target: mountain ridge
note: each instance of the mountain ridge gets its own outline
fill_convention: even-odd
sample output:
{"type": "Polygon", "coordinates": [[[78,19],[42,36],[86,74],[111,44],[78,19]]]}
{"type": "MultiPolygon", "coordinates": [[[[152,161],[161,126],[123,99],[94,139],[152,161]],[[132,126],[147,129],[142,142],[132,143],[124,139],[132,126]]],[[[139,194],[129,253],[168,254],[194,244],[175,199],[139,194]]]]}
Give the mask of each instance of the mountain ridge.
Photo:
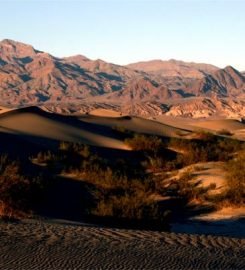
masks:
{"type": "MultiPolygon", "coordinates": [[[[56,104],[56,106],[67,106],[67,104],[83,104],[87,102],[107,105],[119,104],[121,111],[125,105],[129,112],[133,112],[129,104],[134,107],[140,106],[140,110],[144,114],[144,104],[147,104],[147,108],[156,108],[155,113],[159,114],[166,113],[166,108],[173,108],[173,101],[185,102],[190,103],[189,99],[202,98],[207,98],[215,100],[232,99],[232,114],[237,110],[237,115],[241,115],[241,110],[234,108],[234,99],[238,100],[239,108],[245,97],[245,75],[229,65],[223,69],[207,64],[181,61],[172,59],[168,61],[156,60],[140,62],[122,66],[107,62],[100,59],[92,60],[82,55],[60,58],[53,56],[48,53],[36,50],[33,46],[12,40],[6,39],[0,42],[0,98],[3,105],[19,106],[56,104]]],[[[215,110],[211,109],[211,114],[215,114],[215,110]]]]}

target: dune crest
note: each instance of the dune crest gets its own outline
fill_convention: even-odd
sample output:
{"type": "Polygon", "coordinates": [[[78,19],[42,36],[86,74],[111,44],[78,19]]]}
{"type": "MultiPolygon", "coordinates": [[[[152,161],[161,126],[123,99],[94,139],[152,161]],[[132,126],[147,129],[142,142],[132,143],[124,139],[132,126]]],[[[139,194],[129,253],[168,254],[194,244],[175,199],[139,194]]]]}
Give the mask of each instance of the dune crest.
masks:
{"type": "Polygon", "coordinates": [[[18,109],[4,114],[0,116],[0,130],[5,133],[16,134],[24,136],[26,135],[34,139],[43,138],[60,141],[67,141],[84,143],[99,146],[119,149],[128,150],[130,149],[121,141],[107,134],[108,130],[101,131],[99,127],[95,125],[89,125],[79,120],[75,117],[68,117],[45,112],[35,107],[28,107],[30,108],[18,109]]]}

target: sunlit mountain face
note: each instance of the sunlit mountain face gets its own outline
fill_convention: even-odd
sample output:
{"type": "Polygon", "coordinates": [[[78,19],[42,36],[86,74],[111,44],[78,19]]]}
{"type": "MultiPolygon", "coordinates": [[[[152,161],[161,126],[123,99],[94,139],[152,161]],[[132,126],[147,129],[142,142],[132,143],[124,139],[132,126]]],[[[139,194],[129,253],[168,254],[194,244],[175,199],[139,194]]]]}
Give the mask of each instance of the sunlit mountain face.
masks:
{"type": "Polygon", "coordinates": [[[2,104],[16,106],[41,105],[58,109],[62,103],[63,108],[67,108],[68,113],[73,106],[73,112],[82,110],[82,103],[95,104],[90,107],[98,106],[111,107],[133,114],[145,115],[150,114],[162,114],[167,113],[173,115],[195,116],[190,111],[199,111],[198,115],[205,117],[215,114],[223,114],[227,116],[240,116],[244,113],[245,81],[244,72],[240,72],[229,65],[223,69],[207,64],[190,63],[174,60],[165,61],[159,60],[154,60],[146,62],[140,62],[123,66],[117,65],[100,60],[91,60],[81,55],[63,58],[58,58],[35,49],[30,45],[10,40],[2,40],[0,44],[0,96],[2,104]]]}

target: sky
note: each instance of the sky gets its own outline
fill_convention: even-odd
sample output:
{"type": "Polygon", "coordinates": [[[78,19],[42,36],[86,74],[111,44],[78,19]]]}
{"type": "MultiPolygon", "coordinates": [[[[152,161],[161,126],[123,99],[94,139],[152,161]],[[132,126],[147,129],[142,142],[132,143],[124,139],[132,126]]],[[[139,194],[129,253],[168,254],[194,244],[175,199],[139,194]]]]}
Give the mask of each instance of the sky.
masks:
{"type": "Polygon", "coordinates": [[[167,60],[172,59],[194,62],[210,63],[222,68],[228,65],[232,65],[239,70],[245,70],[245,0],[105,0],[4,0],[0,0],[0,40],[7,38],[33,45],[36,49],[47,52],[59,57],[81,54],[93,59],[100,59],[118,64],[124,64],[155,59],[167,60]]]}

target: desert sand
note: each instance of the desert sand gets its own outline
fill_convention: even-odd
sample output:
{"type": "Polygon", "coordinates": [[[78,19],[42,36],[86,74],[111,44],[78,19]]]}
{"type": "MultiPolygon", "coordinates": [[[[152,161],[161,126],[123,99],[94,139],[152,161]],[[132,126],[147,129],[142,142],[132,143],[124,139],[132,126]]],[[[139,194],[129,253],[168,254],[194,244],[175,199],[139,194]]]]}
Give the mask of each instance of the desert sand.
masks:
{"type": "Polygon", "coordinates": [[[96,109],[89,112],[90,115],[98,116],[103,117],[118,117],[125,116],[121,113],[113,110],[106,109],[102,109],[103,108],[99,109],[96,109]]]}
{"type": "Polygon", "coordinates": [[[115,137],[115,134],[111,134],[111,128],[122,127],[126,130],[149,134],[171,137],[178,137],[191,135],[192,132],[200,129],[215,132],[224,129],[232,133],[234,138],[245,139],[245,124],[235,120],[228,119],[204,121],[170,117],[171,116],[160,116],[153,119],[148,119],[137,117],[123,116],[118,112],[112,110],[98,109],[94,111],[89,115],[67,117],[46,112],[34,107],[31,107],[22,109],[10,110],[3,108],[0,112],[0,132],[24,135],[35,137],[45,138],[53,140],[80,142],[98,146],[127,150],[128,148],[123,141],[115,137]]]}
{"type": "Polygon", "coordinates": [[[139,117],[134,117],[128,116],[113,118],[106,117],[102,114],[100,114],[99,118],[98,116],[80,117],[80,121],[81,120],[85,122],[92,123],[105,126],[114,127],[123,126],[126,130],[130,130],[136,132],[156,135],[170,137],[178,137],[178,133],[181,132],[188,134],[190,133],[189,131],[185,130],[182,128],[177,128],[168,124],[161,123],[151,119],[146,119],[139,117]]]}
{"type": "Polygon", "coordinates": [[[102,130],[99,126],[85,124],[75,118],[64,117],[42,111],[36,107],[29,107],[31,108],[19,109],[4,113],[0,115],[0,131],[9,134],[16,134],[29,137],[30,139],[39,138],[61,141],[68,141],[85,143],[93,145],[126,150],[129,149],[124,143],[124,142],[112,137],[106,129],[102,130]]]}
{"type": "Polygon", "coordinates": [[[61,269],[244,269],[245,263],[245,240],[243,239],[213,236],[195,235],[159,232],[130,230],[97,227],[84,224],[70,224],[63,221],[44,221],[28,220],[16,223],[0,223],[1,232],[0,233],[0,269],[61,269]]]}
{"type": "Polygon", "coordinates": [[[202,130],[215,133],[224,130],[228,131],[232,134],[232,138],[235,138],[241,140],[245,140],[245,124],[240,121],[236,119],[227,119],[223,118],[217,119],[207,119],[209,120],[197,119],[185,118],[169,116],[161,115],[163,116],[156,116],[155,120],[163,124],[169,125],[179,129],[183,129],[191,131],[198,131],[202,130]]]}
{"type": "MultiPolygon", "coordinates": [[[[172,224],[171,232],[163,232],[109,228],[96,225],[55,219],[32,219],[13,222],[0,221],[0,269],[117,269],[245,269],[245,251],[244,208],[236,209],[226,209],[207,214],[185,222],[172,224]]],[[[116,113],[108,111],[97,111],[97,115],[89,115],[69,117],[57,115],[45,112],[33,107],[5,112],[0,115],[0,131],[8,136],[12,134],[23,136],[27,139],[63,140],[87,143],[93,145],[119,149],[129,150],[123,141],[116,137],[111,128],[119,127],[145,133],[174,137],[180,133],[188,135],[196,128],[207,127],[200,122],[196,127],[193,121],[169,118],[161,119],[145,119],[137,117],[122,117],[116,113]]],[[[217,185],[216,190],[222,189],[224,176],[221,164],[215,163],[198,164],[203,168],[193,172],[196,178],[204,187],[215,181],[217,185]]],[[[241,132],[244,128],[244,124],[231,120],[221,122],[227,126],[222,126],[220,120],[208,125],[208,129],[217,130],[229,127],[233,132],[237,130],[241,132]]]]}

